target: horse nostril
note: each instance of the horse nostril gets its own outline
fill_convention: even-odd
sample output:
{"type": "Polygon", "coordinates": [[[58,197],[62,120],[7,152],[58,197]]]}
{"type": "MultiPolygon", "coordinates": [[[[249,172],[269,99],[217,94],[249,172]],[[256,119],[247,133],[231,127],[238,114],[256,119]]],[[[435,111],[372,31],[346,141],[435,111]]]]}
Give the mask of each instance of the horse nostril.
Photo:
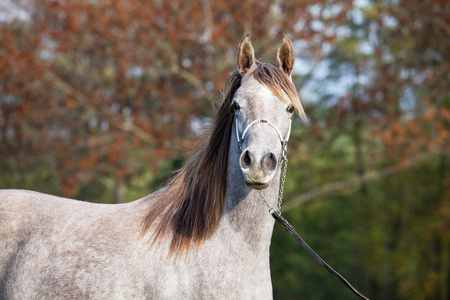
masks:
{"type": "Polygon", "coordinates": [[[270,172],[275,170],[277,165],[277,159],[275,154],[271,152],[271,153],[266,154],[263,158],[262,163],[262,165],[265,170],[270,172]]]}
{"type": "Polygon", "coordinates": [[[250,168],[251,164],[251,158],[248,150],[245,150],[244,155],[241,156],[241,167],[244,168],[250,168]]]}

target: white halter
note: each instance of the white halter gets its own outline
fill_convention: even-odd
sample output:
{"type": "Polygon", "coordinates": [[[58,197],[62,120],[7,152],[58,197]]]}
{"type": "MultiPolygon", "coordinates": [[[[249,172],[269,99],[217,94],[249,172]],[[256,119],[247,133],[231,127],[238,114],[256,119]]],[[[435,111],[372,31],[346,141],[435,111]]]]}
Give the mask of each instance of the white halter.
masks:
{"type": "Polygon", "coordinates": [[[236,136],[239,146],[240,151],[242,152],[242,147],[244,140],[246,134],[249,128],[255,124],[261,122],[261,123],[265,123],[269,125],[276,131],[279,138],[281,142],[282,148],[282,157],[285,157],[287,148],[288,138],[290,134],[291,130],[291,126],[292,122],[289,123],[289,129],[287,134],[284,140],[280,132],[276,127],[274,124],[267,120],[263,119],[258,119],[253,121],[249,124],[247,126],[244,130],[241,138],[239,135],[238,123],[238,119],[236,116],[236,136]]]}

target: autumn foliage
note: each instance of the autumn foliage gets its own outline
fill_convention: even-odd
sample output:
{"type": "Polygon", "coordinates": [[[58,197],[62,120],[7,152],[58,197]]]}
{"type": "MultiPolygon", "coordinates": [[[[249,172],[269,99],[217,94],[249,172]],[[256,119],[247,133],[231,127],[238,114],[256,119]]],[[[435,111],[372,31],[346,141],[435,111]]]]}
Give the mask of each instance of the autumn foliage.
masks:
{"type": "MultiPolygon", "coordinates": [[[[96,179],[112,175],[120,181],[126,181],[135,174],[151,168],[155,172],[161,160],[183,156],[184,151],[194,148],[192,127],[204,125],[203,117],[211,115],[211,103],[220,100],[220,91],[225,80],[234,67],[235,42],[244,32],[252,31],[255,36],[278,40],[282,32],[289,32],[303,11],[300,6],[294,11],[286,9],[286,15],[278,13],[265,14],[268,5],[254,1],[251,11],[234,0],[226,3],[202,1],[168,1],[154,2],[132,0],[128,1],[38,1],[29,24],[22,26],[13,22],[2,26],[1,38],[5,48],[1,53],[1,88],[6,100],[2,104],[2,156],[15,157],[20,165],[47,155],[55,165],[64,195],[74,195],[78,187],[96,179]],[[263,11],[269,23],[277,24],[277,31],[268,26],[254,27],[263,11]]],[[[271,47],[274,43],[260,41],[264,47],[271,47]]]]}

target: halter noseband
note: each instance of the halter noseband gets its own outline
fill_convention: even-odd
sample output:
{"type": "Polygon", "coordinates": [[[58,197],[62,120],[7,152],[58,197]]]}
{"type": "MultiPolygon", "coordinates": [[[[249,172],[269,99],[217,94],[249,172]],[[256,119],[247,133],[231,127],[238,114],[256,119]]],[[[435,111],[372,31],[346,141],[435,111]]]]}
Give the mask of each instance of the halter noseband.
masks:
{"type": "Polygon", "coordinates": [[[244,130],[241,138],[239,134],[238,123],[238,119],[236,115],[236,136],[241,154],[242,152],[242,147],[245,137],[246,134],[250,127],[257,123],[265,123],[271,126],[276,132],[281,142],[282,150],[282,156],[280,159],[286,157],[286,153],[288,141],[287,138],[289,137],[291,129],[291,121],[289,124],[289,129],[285,139],[284,140],[280,132],[274,124],[267,120],[263,119],[258,119],[253,121],[249,124],[247,126],[244,130]]]}

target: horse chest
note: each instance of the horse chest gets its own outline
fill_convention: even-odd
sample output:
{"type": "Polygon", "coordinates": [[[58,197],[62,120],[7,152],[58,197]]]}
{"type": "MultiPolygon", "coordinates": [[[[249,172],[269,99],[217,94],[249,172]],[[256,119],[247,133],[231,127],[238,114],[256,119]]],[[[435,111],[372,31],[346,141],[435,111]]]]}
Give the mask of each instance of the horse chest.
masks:
{"type": "Polygon", "coordinates": [[[191,258],[184,261],[177,261],[155,272],[153,291],[154,298],[165,299],[268,299],[272,299],[272,289],[270,279],[270,272],[267,264],[258,262],[253,259],[253,263],[248,263],[241,261],[237,261],[223,256],[220,258],[215,257],[195,259],[191,258]]]}

